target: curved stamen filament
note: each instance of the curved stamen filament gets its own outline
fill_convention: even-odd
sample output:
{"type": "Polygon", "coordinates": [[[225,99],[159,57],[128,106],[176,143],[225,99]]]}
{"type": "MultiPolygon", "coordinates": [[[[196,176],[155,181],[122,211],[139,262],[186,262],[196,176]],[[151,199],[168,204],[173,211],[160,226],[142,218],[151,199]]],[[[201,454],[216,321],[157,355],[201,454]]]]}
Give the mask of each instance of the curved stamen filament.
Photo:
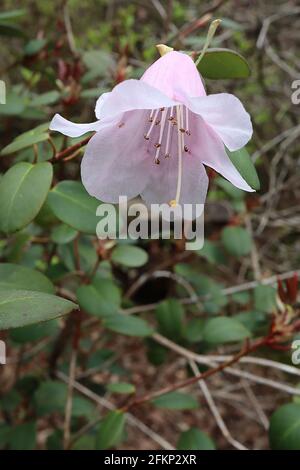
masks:
{"type": "Polygon", "coordinates": [[[152,115],[152,111],[150,115],[151,124],[150,127],[148,131],[144,136],[145,139],[148,140],[155,124],[156,124],[157,118],[159,111],[159,109],[158,108],[155,112],[153,117],[151,117],[152,115]]]}
{"type": "Polygon", "coordinates": [[[173,107],[171,107],[170,114],[170,116],[168,120],[168,125],[167,136],[166,143],[165,154],[165,158],[169,158],[170,156],[169,151],[170,143],[170,139],[171,133],[172,123],[170,119],[171,116],[172,118],[173,112],[173,107]]]}
{"type": "Polygon", "coordinates": [[[157,144],[155,144],[156,150],[155,158],[155,162],[159,164],[159,154],[162,142],[163,135],[165,124],[167,113],[167,112],[164,108],[162,111],[160,130],[159,140],[157,144]]]}
{"type": "Polygon", "coordinates": [[[173,206],[177,205],[179,202],[180,197],[181,193],[182,179],[182,153],[184,142],[183,135],[180,130],[180,129],[183,125],[182,113],[181,106],[176,106],[177,115],[178,127],[178,133],[177,131],[178,137],[178,169],[177,184],[175,200],[171,202],[173,206]]]}
{"type": "Polygon", "coordinates": [[[190,135],[189,122],[189,111],[187,107],[185,109],[185,117],[186,123],[185,121],[186,133],[188,135],[190,135]]]}

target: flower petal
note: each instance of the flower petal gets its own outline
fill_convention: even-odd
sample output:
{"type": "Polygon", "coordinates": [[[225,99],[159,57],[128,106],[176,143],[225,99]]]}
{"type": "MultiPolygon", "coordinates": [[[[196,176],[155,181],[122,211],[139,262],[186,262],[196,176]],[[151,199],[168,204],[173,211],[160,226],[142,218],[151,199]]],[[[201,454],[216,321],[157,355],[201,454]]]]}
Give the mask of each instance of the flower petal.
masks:
{"type": "MultiPolygon", "coordinates": [[[[156,204],[168,203],[175,199],[176,193],[178,174],[178,155],[176,142],[175,141],[170,152],[171,156],[168,158],[160,158],[160,165],[154,165],[150,168],[151,172],[149,181],[145,189],[140,195],[147,203],[156,204]]],[[[206,197],[208,185],[208,178],[204,167],[197,156],[183,152],[182,161],[182,177],[181,192],[179,200],[179,205],[188,204],[204,204],[206,197]]]]}
{"type": "Polygon", "coordinates": [[[113,121],[108,125],[100,129],[92,138],[87,145],[81,166],[81,173],[82,181],[87,191],[93,196],[104,202],[115,203],[119,202],[119,196],[122,195],[132,198],[141,193],[144,189],[148,180],[149,168],[153,163],[149,157],[143,136],[144,132],[144,125],[147,121],[148,113],[140,111],[126,113],[122,118],[122,123],[118,120],[113,121]]]}
{"type": "Polygon", "coordinates": [[[145,72],[140,80],[156,88],[172,99],[180,101],[181,99],[181,92],[190,97],[201,96],[205,96],[206,94],[200,75],[191,57],[184,53],[175,51],[173,51],[164,55],[152,64],[145,72]]]}
{"type": "Polygon", "coordinates": [[[191,111],[201,116],[204,120],[215,132],[222,140],[229,150],[233,151],[241,148],[247,144],[251,137],[253,132],[251,120],[249,115],[238,98],[233,95],[224,93],[209,95],[205,97],[198,97],[185,100],[185,103],[191,111]]]}
{"type": "Polygon", "coordinates": [[[97,117],[100,116],[109,119],[128,111],[137,110],[147,110],[158,109],[162,107],[170,107],[179,104],[172,100],[155,88],[142,81],[131,79],[119,84],[109,93],[103,98],[103,94],[97,101],[95,111],[97,117]]]}
{"type": "Polygon", "coordinates": [[[215,170],[240,189],[251,192],[254,191],[242,177],[233,164],[227,154],[223,143],[220,138],[211,127],[207,125],[201,117],[198,117],[194,116],[191,120],[191,134],[192,142],[191,146],[198,154],[202,162],[215,170]]]}
{"type": "Polygon", "coordinates": [[[53,131],[57,131],[67,136],[72,137],[78,137],[88,132],[93,131],[97,131],[102,124],[98,121],[91,123],[83,124],[79,124],[69,121],[58,114],[55,114],[50,124],[49,129],[53,131]]]}

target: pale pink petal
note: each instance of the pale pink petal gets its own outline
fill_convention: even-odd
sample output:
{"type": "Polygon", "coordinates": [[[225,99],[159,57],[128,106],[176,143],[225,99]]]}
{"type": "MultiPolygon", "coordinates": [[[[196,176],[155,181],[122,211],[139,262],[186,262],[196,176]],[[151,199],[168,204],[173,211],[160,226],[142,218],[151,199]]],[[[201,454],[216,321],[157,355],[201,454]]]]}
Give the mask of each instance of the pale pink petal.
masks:
{"type": "Polygon", "coordinates": [[[205,96],[206,94],[200,75],[191,57],[184,53],[173,51],[164,55],[151,65],[145,72],[141,78],[142,81],[156,88],[173,100],[181,101],[181,91],[184,91],[185,95],[190,97],[201,96],[205,96]]]}
{"type": "Polygon", "coordinates": [[[149,174],[149,167],[154,165],[147,151],[146,142],[143,137],[149,113],[140,111],[126,113],[122,118],[122,122],[119,120],[112,121],[108,126],[101,128],[89,142],[84,155],[81,166],[81,173],[82,181],[87,191],[93,196],[104,202],[117,203],[121,194],[131,198],[141,193],[144,189],[148,180],[149,174]]]}
{"type": "Polygon", "coordinates": [[[203,163],[214,169],[228,180],[234,185],[240,189],[251,192],[254,191],[243,178],[232,163],[226,152],[224,145],[220,138],[211,127],[207,125],[205,121],[200,117],[196,117],[195,114],[191,120],[191,136],[192,142],[191,146],[194,152],[196,152],[203,163]]]}
{"type": "Polygon", "coordinates": [[[79,124],[69,121],[58,114],[55,114],[50,124],[49,129],[53,131],[57,131],[67,136],[72,137],[78,137],[88,132],[93,131],[97,131],[102,124],[98,121],[91,123],[83,124],[79,124]]]}
{"type": "Polygon", "coordinates": [[[130,79],[119,84],[108,94],[103,98],[101,96],[96,105],[95,113],[97,117],[105,117],[105,119],[110,119],[122,113],[134,110],[147,110],[158,109],[162,107],[170,107],[179,104],[172,100],[155,88],[139,80],[130,79]]]}
{"type": "Polygon", "coordinates": [[[105,117],[102,112],[102,107],[107,98],[109,98],[111,92],[108,92],[104,93],[97,99],[95,107],[95,114],[97,118],[98,119],[103,118],[101,119],[105,118],[105,117]]]}
{"type": "MultiPolygon", "coordinates": [[[[141,194],[142,198],[148,203],[152,203],[156,204],[167,203],[175,199],[178,176],[178,167],[177,132],[172,141],[172,145],[169,158],[161,157],[159,165],[152,165],[150,168],[150,178],[145,189],[141,194]]],[[[187,153],[183,151],[182,160],[182,179],[181,192],[179,200],[179,204],[204,204],[206,197],[208,185],[208,178],[205,169],[197,155],[187,153]]]]}
{"type": "Polygon", "coordinates": [[[224,93],[209,95],[205,97],[199,97],[185,100],[185,103],[191,111],[202,117],[205,121],[215,132],[222,140],[229,150],[233,151],[244,147],[251,138],[253,130],[251,120],[249,115],[238,98],[233,95],[224,93]]]}

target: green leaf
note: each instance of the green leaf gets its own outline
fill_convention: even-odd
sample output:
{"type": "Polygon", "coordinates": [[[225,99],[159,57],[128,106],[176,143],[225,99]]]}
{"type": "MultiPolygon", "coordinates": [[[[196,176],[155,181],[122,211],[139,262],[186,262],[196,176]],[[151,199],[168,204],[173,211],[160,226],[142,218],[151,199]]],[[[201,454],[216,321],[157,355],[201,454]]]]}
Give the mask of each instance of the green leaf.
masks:
{"type": "Polygon", "coordinates": [[[51,238],[54,243],[61,244],[66,244],[70,242],[75,239],[78,233],[76,230],[69,226],[65,224],[61,224],[55,227],[54,227],[51,233],[51,238]]]}
{"type": "Polygon", "coordinates": [[[24,50],[24,54],[29,56],[37,54],[40,50],[42,50],[47,43],[47,39],[43,38],[39,39],[33,39],[31,40],[25,45],[24,50]]]}
{"type": "Polygon", "coordinates": [[[48,196],[48,201],[51,208],[58,219],[77,230],[81,232],[92,234],[96,234],[96,226],[98,222],[98,218],[96,216],[96,211],[100,203],[100,202],[88,194],[81,183],[74,181],[62,181],[51,190],[48,196]]]}
{"type": "MultiPolygon", "coordinates": [[[[67,400],[68,388],[66,384],[53,380],[49,380],[41,383],[41,384],[34,394],[34,403],[38,416],[42,416],[56,412],[64,413],[66,401],[67,400]]],[[[90,401],[80,396],[76,395],[73,397],[72,412],[72,417],[78,417],[83,416],[87,418],[92,418],[94,413],[94,406],[90,401]]]]}
{"type": "Polygon", "coordinates": [[[31,106],[36,107],[45,106],[53,104],[57,102],[60,97],[59,91],[53,90],[52,91],[46,92],[42,94],[33,96],[30,103],[31,106]]]}
{"type": "Polygon", "coordinates": [[[142,266],[147,263],[148,259],[148,255],[146,251],[138,247],[127,245],[118,245],[113,251],[111,258],[113,262],[120,264],[127,267],[138,267],[142,266]]]}
{"type": "Polygon", "coordinates": [[[269,435],[270,445],[272,450],[300,450],[300,405],[291,403],[282,406],[273,413],[270,422],[269,435]]]}
{"type": "Polygon", "coordinates": [[[119,311],[121,303],[121,294],[120,290],[114,282],[108,279],[94,279],[92,285],[80,286],[77,292],[77,297],[79,305],[90,314],[100,317],[108,317],[106,316],[117,314],[119,311]]]}
{"type": "Polygon", "coordinates": [[[49,134],[44,132],[45,133],[39,133],[29,134],[27,133],[13,140],[14,141],[2,149],[1,154],[3,156],[8,155],[14,153],[38,143],[48,140],[49,136],[49,134]]]}
{"type": "Polygon", "coordinates": [[[66,314],[79,307],[68,300],[46,293],[26,290],[19,290],[9,289],[8,291],[0,290],[0,329],[16,328],[22,326],[36,323],[42,321],[47,321],[66,314]]]}
{"type": "Polygon", "coordinates": [[[53,172],[52,165],[46,162],[33,165],[24,161],[15,165],[8,170],[1,180],[0,185],[0,230],[6,233],[11,233],[21,229],[30,223],[36,216],[39,212],[46,198],[51,184],[53,172]]]}
{"type": "Polygon", "coordinates": [[[113,383],[109,384],[106,386],[107,390],[113,393],[126,394],[130,394],[135,393],[135,386],[129,383],[121,382],[117,383],[113,383]]]}
{"type": "Polygon", "coordinates": [[[5,11],[0,13],[0,21],[9,21],[16,20],[25,15],[26,13],[26,9],[17,9],[15,10],[5,11]]]}
{"type": "Polygon", "coordinates": [[[108,449],[114,446],[119,442],[124,430],[126,417],[124,413],[118,410],[116,410],[108,413],[100,424],[97,435],[96,440],[96,449],[101,450],[108,449]]]}
{"type": "Polygon", "coordinates": [[[4,290],[11,289],[33,290],[47,293],[52,294],[54,293],[54,287],[50,280],[43,274],[38,271],[32,269],[25,266],[15,264],[7,263],[0,263],[0,289],[4,290]]]}
{"type": "Polygon", "coordinates": [[[198,402],[192,395],[186,393],[174,391],[160,396],[152,400],[152,402],[156,407],[173,410],[182,410],[195,409],[199,407],[198,402]]]}
{"type": "Polygon", "coordinates": [[[209,240],[205,240],[205,242],[202,248],[203,249],[196,251],[197,255],[204,257],[209,262],[212,264],[224,264],[226,261],[224,254],[218,245],[214,242],[209,240]]]}
{"type": "Polygon", "coordinates": [[[227,79],[248,78],[251,73],[249,65],[245,58],[238,53],[229,49],[221,48],[211,48],[206,51],[198,66],[198,70],[204,78],[215,79],[227,79]]]}
{"type": "Polygon", "coordinates": [[[130,336],[136,336],[141,337],[150,336],[153,332],[152,328],[148,325],[146,321],[140,318],[132,316],[128,316],[124,314],[115,314],[117,315],[112,315],[104,319],[103,323],[105,327],[117,333],[130,336]]]}
{"type": "Polygon", "coordinates": [[[232,318],[226,317],[216,317],[208,320],[205,325],[203,331],[203,338],[207,343],[216,344],[221,344],[239,341],[241,341],[247,338],[251,337],[251,333],[245,328],[243,324],[232,318]]]}
{"type": "Polygon", "coordinates": [[[250,186],[255,190],[260,190],[260,182],[254,165],[248,152],[246,148],[243,148],[232,152],[226,149],[228,155],[233,164],[241,175],[250,186]]]}
{"type": "Polygon", "coordinates": [[[188,341],[192,343],[196,343],[202,341],[203,339],[203,331],[205,323],[205,320],[202,318],[192,318],[188,323],[186,327],[185,336],[185,337],[188,341]]]}
{"type": "Polygon", "coordinates": [[[255,309],[262,312],[271,313],[273,312],[276,306],[276,288],[275,290],[272,286],[264,285],[259,285],[254,289],[253,293],[254,297],[254,305],[255,309]]]}
{"type": "Polygon", "coordinates": [[[10,433],[9,440],[10,450],[32,450],[35,448],[36,440],[36,424],[33,422],[24,423],[20,424],[13,428],[10,433]]]}
{"type": "Polygon", "coordinates": [[[33,325],[29,325],[14,329],[10,331],[10,338],[15,342],[20,344],[24,344],[27,342],[35,342],[40,340],[43,338],[53,336],[58,332],[59,326],[57,320],[48,321],[33,325]]]}
{"type": "Polygon", "coordinates": [[[178,300],[171,298],[160,303],[157,308],[155,312],[159,327],[160,332],[165,336],[177,342],[183,337],[184,331],[184,316],[185,318],[184,310],[182,306],[178,300]]]}
{"type": "Polygon", "coordinates": [[[252,245],[252,241],[251,237],[249,233],[245,228],[237,226],[228,226],[223,229],[221,236],[223,244],[229,253],[235,256],[244,256],[248,255],[251,251],[252,245]]]}
{"type": "Polygon", "coordinates": [[[16,25],[0,21],[0,36],[17,37],[23,37],[25,36],[24,31],[23,29],[16,25]]]}
{"type": "Polygon", "coordinates": [[[181,434],[177,444],[177,450],[215,450],[215,445],[213,441],[203,432],[196,428],[192,428],[182,433],[181,434]]]}

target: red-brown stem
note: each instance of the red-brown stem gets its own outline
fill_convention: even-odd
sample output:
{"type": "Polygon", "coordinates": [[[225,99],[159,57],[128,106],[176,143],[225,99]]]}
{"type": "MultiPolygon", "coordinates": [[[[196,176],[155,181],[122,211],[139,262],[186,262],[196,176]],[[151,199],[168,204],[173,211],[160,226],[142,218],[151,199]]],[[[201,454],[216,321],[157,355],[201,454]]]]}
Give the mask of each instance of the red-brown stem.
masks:
{"type": "Polygon", "coordinates": [[[68,147],[62,151],[58,152],[50,161],[53,163],[54,163],[63,159],[67,157],[75,152],[84,146],[88,143],[92,136],[89,136],[84,139],[76,144],[72,145],[73,146],[68,147]]]}
{"type": "Polygon", "coordinates": [[[140,397],[135,398],[129,403],[122,408],[122,411],[126,412],[133,407],[140,405],[144,403],[152,400],[159,396],[185,387],[193,384],[201,380],[207,379],[209,377],[221,371],[235,363],[239,361],[243,357],[258,349],[259,347],[269,344],[270,338],[269,336],[258,340],[251,345],[248,340],[239,353],[229,360],[223,363],[216,367],[210,369],[198,375],[165,387],[159,390],[150,393],[140,397]]]}

